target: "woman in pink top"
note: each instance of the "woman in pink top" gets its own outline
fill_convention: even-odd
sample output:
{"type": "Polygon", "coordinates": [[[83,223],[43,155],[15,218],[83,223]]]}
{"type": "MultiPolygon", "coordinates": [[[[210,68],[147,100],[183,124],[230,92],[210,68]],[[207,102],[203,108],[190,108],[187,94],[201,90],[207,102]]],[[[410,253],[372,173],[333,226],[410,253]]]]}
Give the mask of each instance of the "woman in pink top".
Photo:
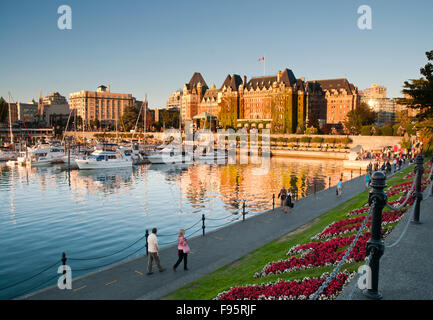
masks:
{"type": "Polygon", "coordinates": [[[178,259],[176,263],[173,267],[173,270],[176,271],[177,266],[181,263],[182,259],[184,262],[184,270],[188,270],[187,265],[187,256],[189,251],[189,247],[187,243],[187,239],[184,237],[185,231],[182,229],[179,230],[178,241],[178,259]]]}

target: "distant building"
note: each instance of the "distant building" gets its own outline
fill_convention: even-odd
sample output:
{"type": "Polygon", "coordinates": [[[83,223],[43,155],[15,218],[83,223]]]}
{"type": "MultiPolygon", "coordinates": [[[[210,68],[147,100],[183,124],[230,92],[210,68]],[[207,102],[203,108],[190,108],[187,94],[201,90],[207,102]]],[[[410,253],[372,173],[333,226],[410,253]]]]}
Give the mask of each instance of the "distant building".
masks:
{"type": "Polygon", "coordinates": [[[18,120],[24,122],[33,122],[37,121],[37,117],[38,105],[39,104],[34,101],[33,101],[29,103],[17,103],[17,108],[18,120]]]}
{"type": "Polygon", "coordinates": [[[97,91],[87,91],[83,90],[70,94],[70,108],[77,111],[77,116],[80,116],[88,126],[92,120],[98,119],[102,125],[114,124],[122,117],[125,107],[135,106],[135,99],[132,94],[120,93],[112,93],[109,85],[108,90],[106,86],[102,85],[97,88],[97,91]]]}
{"type": "Polygon", "coordinates": [[[371,84],[370,88],[367,88],[360,93],[363,97],[363,98],[368,100],[371,99],[382,99],[387,98],[387,90],[385,86],[381,86],[378,84],[371,84]]]}
{"type": "Polygon", "coordinates": [[[181,121],[183,124],[188,120],[193,120],[193,117],[198,114],[198,107],[208,87],[205,81],[202,76],[199,72],[195,72],[189,82],[184,85],[183,93],[181,99],[181,121]]]}
{"type": "Polygon", "coordinates": [[[381,126],[386,124],[391,125],[395,123],[396,119],[396,103],[394,99],[384,98],[370,98],[367,102],[371,109],[377,113],[376,125],[381,126]]]}
{"type": "Polygon", "coordinates": [[[49,127],[53,126],[54,123],[61,121],[62,123],[66,122],[69,116],[70,110],[69,105],[66,98],[57,92],[55,92],[43,98],[39,105],[39,109],[38,112],[40,117],[39,119],[41,123],[49,127]]]}
{"type": "Polygon", "coordinates": [[[169,96],[169,98],[166,103],[166,108],[169,109],[175,107],[179,108],[181,105],[182,94],[183,94],[182,90],[177,90],[169,96]]]}
{"type": "Polygon", "coordinates": [[[358,106],[360,102],[360,96],[356,87],[345,78],[341,78],[339,79],[316,80],[311,82],[318,83],[325,94],[326,106],[326,123],[341,126],[346,119],[347,115],[351,110],[355,110],[358,106]]]}

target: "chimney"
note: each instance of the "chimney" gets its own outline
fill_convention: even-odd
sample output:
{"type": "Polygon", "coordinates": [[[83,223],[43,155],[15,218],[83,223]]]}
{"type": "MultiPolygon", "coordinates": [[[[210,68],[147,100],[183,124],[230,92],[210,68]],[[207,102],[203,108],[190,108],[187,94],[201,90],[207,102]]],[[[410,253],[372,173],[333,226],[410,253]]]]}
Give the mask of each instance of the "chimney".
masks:
{"type": "Polygon", "coordinates": [[[247,81],[245,74],[243,77],[243,84],[245,87],[246,83],[246,79],[247,81]]]}
{"type": "Polygon", "coordinates": [[[111,89],[111,85],[108,85],[108,91],[109,93],[111,89]]]}
{"type": "Polygon", "coordinates": [[[277,73],[277,82],[280,82],[282,76],[282,72],[279,70],[277,73]]]}

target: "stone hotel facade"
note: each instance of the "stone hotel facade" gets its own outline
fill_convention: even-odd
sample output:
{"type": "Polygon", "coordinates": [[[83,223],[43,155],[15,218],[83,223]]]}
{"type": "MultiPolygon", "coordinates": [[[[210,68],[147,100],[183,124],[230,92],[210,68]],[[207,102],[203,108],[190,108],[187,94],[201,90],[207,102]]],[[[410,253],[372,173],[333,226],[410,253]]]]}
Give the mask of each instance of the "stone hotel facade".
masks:
{"type": "Polygon", "coordinates": [[[282,71],[278,71],[276,75],[261,77],[253,77],[248,82],[246,76],[235,75],[228,75],[219,89],[213,85],[209,88],[202,75],[198,72],[194,73],[189,82],[185,84],[182,92],[178,91],[170,96],[167,106],[171,101],[173,95],[180,96],[181,119],[183,124],[188,120],[195,120],[202,115],[210,115],[218,119],[221,124],[225,119],[232,118],[236,119],[235,127],[246,127],[269,128],[276,132],[294,133],[300,127],[306,127],[310,119],[315,118],[321,125],[328,124],[341,126],[348,112],[356,108],[359,103],[358,89],[346,79],[338,79],[307,81],[303,78],[297,79],[292,71],[286,68],[282,71]]]}

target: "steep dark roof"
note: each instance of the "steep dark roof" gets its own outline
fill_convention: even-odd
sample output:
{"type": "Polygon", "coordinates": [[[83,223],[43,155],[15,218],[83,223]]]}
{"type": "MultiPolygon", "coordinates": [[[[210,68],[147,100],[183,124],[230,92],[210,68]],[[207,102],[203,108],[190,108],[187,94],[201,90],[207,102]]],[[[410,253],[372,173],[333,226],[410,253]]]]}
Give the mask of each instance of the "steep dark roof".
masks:
{"type": "MultiPolygon", "coordinates": [[[[277,76],[265,76],[263,77],[259,77],[251,78],[249,82],[247,83],[246,87],[249,89],[253,88],[255,90],[258,86],[261,90],[264,87],[268,88],[272,86],[273,83],[277,81],[277,76]]],[[[292,71],[286,68],[281,74],[280,81],[280,82],[284,83],[287,87],[292,87],[297,81],[292,71]]]]}
{"type": "Polygon", "coordinates": [[[206,83],[202,76],[199,72],[195,72],[187,85],[188,89],[191,89],[196,87],[199,82],[200,82],[203,87],[208,88],[207,84],[206,83]]]}
{"type": "Polygon", "coordinates": [[[204,93],[203,99],[207,99],[212,98],[217,99],[218,95],[219,89],[208,89],[207,91],[206,89],[205,95],[204,93]]]}
{"type": "Polygon", "coordinates": [[[243,80],[242,79],[239,75],[235,74],[233,76],[227,75],[227,76],[222,85],[221,88],[222,89],[223,89],[225,85],[226,88],[230,88],[237,91],[240,84],[242,84],[243,80]]]}
{"type": "Polygon", "coordinates": [[[320,80],[309,81],[311,82],[315,82],[319,83],[323,91],[324,90],[330,91],[333,89],[337,90],[341,89],[345,89],[348,92],[352,92],[354,89],[353,85],[350,84],[346,78],[342,78],[338,79],[334,79],[320,80]]]}

